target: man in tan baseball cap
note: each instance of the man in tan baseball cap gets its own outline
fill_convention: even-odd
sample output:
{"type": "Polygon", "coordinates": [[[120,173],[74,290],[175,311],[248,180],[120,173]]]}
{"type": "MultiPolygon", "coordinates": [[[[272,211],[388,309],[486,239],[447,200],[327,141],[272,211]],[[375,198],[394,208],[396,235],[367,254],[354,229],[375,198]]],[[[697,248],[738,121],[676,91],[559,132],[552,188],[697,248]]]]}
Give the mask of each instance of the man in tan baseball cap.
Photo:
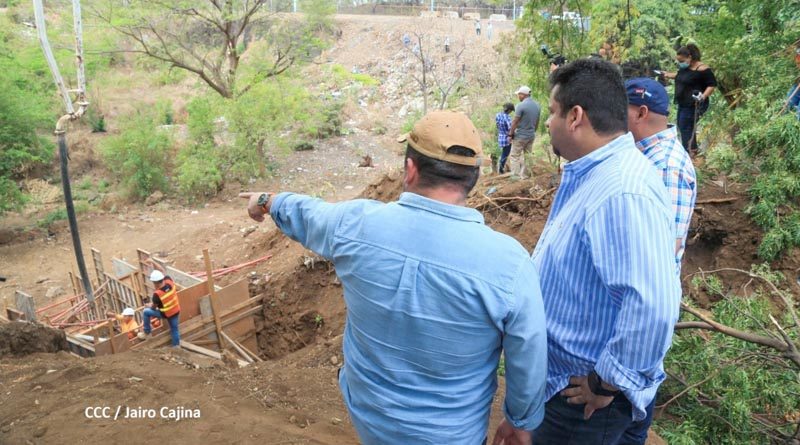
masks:
{"type": "Polygon", "coordinates": [[[476,128],[466,115],[458,112],[438,110],[427,114],[416,123],[411,132],[398,138],[398,142],[407,144],[404,183],[404,191],[418,193],[424,190],[437,189],[436,194],[439,199],[450,204],[463,205],[467,195],[477,182],[480,167],[483,161],[482,141],[476,128]]]}
{"type": "Polygon", "coordinates": [[[436,110],[424,116],[399,141],[406,144],[404,192],[396,202],[386,203],[362,199],[331,204],[304,195],[244,193],[251,218],[261,221],[268,213],[282,232],[333,263],[342,286],[348,315],[343,340],[344,364],[338,376],[343,398],[361,443],[389,445],[415,443],[473,444],[486,443],[490,408],[497,385],[496,371],[501,353],[505,356],[507,395],[503,410],[506,421],[496,437],[507,444],[530,443],[530,432],[540,424],[543,414],[547,351],[543,305],[538,280],[530,255],[517,241],[486,226],[479,211],[465,206],[466,197],[479,177],[483,156],[480,135],[466,114],[436,110]]]}

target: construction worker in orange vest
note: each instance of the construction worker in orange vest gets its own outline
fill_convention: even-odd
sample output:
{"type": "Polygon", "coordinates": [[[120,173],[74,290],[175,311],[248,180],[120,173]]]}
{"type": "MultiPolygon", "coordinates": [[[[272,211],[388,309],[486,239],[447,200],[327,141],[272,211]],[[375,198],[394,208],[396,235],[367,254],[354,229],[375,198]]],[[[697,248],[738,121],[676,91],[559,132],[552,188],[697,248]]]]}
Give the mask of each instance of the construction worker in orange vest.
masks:
{"type": "Polygon", "coordinates": [[[150,281],[152,281],[156,290],[153,295],[151,304],[149,308],[145,308],[143,312],[144,326],[143,325],[144,332],[139,334],[138,338],[145,340],[150,337],[151,328],[150,319],[152,317],[166,319],[169,325],[172,339],[172,347],[180,347],[179,320],[180,308],[177,293],[177,288],[174,282],[170,277],[165,275],[162,267],[150,259],[146,262],[155,268],[150,275],[150,281]]]}
{"type": "Polygon", "coordinates": [[[130,340],[136,337],[139,326],[134,317],[135,316],[135,312],[133,308],[125,308],[120,315],[116,314],[112,311],[107,312],[106,314],[109,318],[116,319],[120,326],[121,333],[127,333],[130,340]]]}

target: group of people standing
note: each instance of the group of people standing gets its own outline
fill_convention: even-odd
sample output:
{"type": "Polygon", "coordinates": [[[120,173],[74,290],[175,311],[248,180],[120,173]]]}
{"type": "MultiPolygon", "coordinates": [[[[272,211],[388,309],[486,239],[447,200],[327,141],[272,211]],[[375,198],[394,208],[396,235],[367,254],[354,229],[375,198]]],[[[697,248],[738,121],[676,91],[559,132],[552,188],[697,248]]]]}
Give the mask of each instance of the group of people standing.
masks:
{"type": "MultiPolygon", "coordinates": [[[[292,193],[243,193],[251,219],[262,222],[268,214],[284,234],[333,262],[342,285],[347,311],[343,348],[345,360],[337,375],[343,399],[362,444],[487,444],[489,413],[497,386],[496,370],[502,354],[505,363],[506,393],[502,406],[504,419],[494,434],[492,445],[549,444],[644,444],[651,421],[656,392],[664,378],[663,359],[670,345],[681,298],[680,262],[694,200],[694,169],[673,128],[667,122],[669,102],[662,85],[649,79],[623,80],[616,66],[604,60],[582,59],[557,68],[550,76],[549,117],[546,122],[554,152],[568,161],[542,234],[532,252],[510,237],[488,228],[478,210],[466,207],[466,198],[478,180],[484,152],[478,130],[464,113],[437,110],[426,114],[401,141],[405,146],[403,193],[396,202],[386,203],[363,199],[334,203],[292,193]]],[[[523,151],[528,142],[519,121],[509,123],[509,133],[523,151]]],[[[529,100],[530,89],[518,89],[521,105],[529,100]]],[[[534,111],[526,104],[518,111],[521,119],[534,111]]]]}
{"type": "MultiPolygon", "coordinates": [[[[674,80],[675,86],[674,102],[677,106],[677,126],[682,146],[691,154],[697,153],[698,149],[696,130],[699,119],[705,114],[709,107],[709,99],[717,87],[717,81],[712,69],[701,61],[701,52],[695,44],[688,44],[676,50],[677,71],[660,73],[664,79],[674,80]]],[[[511,103],[505,103],[501,112],[495,116],[497,130],[498,144],[501,150],[500,161],[498,165],[498,171],[502,173],[506,171],[506,162],[513,151],[512,143],[513,137],[508,124],[510,112],[514,112],[515,119],[526,119],[525,114],[511,103]]],[[[513,167],[516,162],[512,160],[509,170],[515,175],[524,177],[524,166],[513,167]]],[[[601,59],[606,59],[604,46],[594,58],[601,59]]],[[[535,125],[538,126],[538,112],[536,114],[528,113],[527,120],[535,118],[535,125]]],[[[550,71],[554,71],[564,62],[556,63],[551,62],[550,71]]],[[[800,102],[800,93],[796,94],[796,98],[792,99],[790,91],[790,101],[800,102]]],[[[517,161],[524,162],[524,158],[517,161]]],[[[537,103],[533,101],[537,108],[537,103]]]]}

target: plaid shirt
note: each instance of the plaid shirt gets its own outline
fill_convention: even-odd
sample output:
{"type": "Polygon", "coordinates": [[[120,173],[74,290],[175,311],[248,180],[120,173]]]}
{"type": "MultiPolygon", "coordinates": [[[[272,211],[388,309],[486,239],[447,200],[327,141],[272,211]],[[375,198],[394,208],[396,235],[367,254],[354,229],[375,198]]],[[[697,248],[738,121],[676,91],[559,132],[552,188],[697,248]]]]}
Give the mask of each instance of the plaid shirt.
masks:
{"type": "Polygon", "coordinates": [[[509,115],[505,112],[501,112],[496,115],[496,124],[498,136],[498,144],[500,147],[504,147],[510,144],[510,141],[508,137],[508,134],[510,130],[511,123],[511,119],[509,115]]]}
{"type": "Polygon", "coordinates": [[[676,253],[676,261],[679,272],[681,261],[685,248],[687,235],[696,199],[696,175],[691,159],[678,138],[676,128],[672,125],[667,129],[636,142],[637,148],[654,163],[656,167],[662,171],[663,180],[669,191],[675,215],[676,240],[680,240],[680,246],[676,253]]]}

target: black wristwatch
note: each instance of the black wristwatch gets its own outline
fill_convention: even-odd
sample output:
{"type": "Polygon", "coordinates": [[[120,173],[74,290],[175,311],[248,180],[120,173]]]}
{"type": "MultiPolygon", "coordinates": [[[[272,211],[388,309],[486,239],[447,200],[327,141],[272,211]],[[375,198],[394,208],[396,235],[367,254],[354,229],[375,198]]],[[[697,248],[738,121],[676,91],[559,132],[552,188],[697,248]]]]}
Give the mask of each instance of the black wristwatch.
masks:
{"type": "Polygon", "coordinates": [[[262,193],[259,197],[257,203],[258,206],[262,209],[264,214],[268,213],[267,205],[271,196],[269,193],[262,193]]]}
{"type": "Polygon", "coordinates": [[[596,395],[609,397],[611,396],[615,396],[621,391],[617,390],[612,391],[606,389],[602,387],[602,380],[598,374],[593,370],[588,376],[588,385],[592,393],[596,395]]]}

